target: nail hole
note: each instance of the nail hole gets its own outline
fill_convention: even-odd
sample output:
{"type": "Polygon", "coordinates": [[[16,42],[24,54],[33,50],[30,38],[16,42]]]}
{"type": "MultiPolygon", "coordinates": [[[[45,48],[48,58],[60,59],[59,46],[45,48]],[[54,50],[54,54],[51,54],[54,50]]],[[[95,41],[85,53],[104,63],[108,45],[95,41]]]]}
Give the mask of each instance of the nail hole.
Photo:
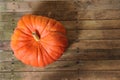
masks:
{"type": "Polygon", "coordinates": [[[77,52],[78,54],[79,52],[79,48],[78,46],[76,50],[77,52]]]}
{"type": "Polygon", "coordinates": [[[16,13],[13,13],[13,17],[15,14],[16,13]]]}
{"type": "Polygon", "coordinates": [[[14,62],[10,63],[13,64],[14,64],[14,62]]]}
{"type": "Polygon", "coordinates": [[[13,58],[12,61],[14,60],[13,58]]]}
{"type": "Polygon", "coordinates": [[[14,52],[11,53],[14,54],[14,52]]]}
{"type": "Polygon", "coordinates": [[[78,23],[78,21],[75,21],[75,23],[78,23]]]}
{"type": "Polygon", "coordinates": [[[76,64],[79,64],[81,62],[77,61],[76,60],[76,64]]]}
{"type": "Polygon", "coordinates": [[[11,20],[14,21],[14,19],[11,20]]]}

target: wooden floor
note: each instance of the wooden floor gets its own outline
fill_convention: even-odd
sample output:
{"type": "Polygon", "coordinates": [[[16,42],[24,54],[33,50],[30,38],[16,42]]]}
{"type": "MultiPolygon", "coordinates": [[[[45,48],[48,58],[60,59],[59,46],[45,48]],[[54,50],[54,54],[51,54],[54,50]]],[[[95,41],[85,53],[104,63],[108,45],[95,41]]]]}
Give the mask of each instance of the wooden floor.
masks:
{"type": "Polygon", "coordinates": [[[0,80],[120,80],[120,0],[0,0],[0,80]],[[9,46],[11,34],[12,34],[17,22],[20,17],[24,15],[25,14],[33,14],[46,16],[57,19],[57,20],[61,21],[66,28],[69,41],[69,47],[61,58],[52,64],[48,66],[45,68],[39,68],[28,66],[22,63],[15,58],[12,51],[9,46]]]}

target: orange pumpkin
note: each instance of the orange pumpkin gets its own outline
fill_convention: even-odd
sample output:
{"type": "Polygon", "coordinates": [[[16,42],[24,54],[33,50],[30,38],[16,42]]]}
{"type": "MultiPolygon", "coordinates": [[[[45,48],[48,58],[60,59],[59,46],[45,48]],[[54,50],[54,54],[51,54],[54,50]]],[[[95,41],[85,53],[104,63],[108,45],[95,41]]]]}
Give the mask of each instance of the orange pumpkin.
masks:
{"type": "Polygon", "coordinates": [[[68,43],[66,36],[66,31],[63,25],[59,22],[53,19],[47,17],[39,16],[29,14],[24,16],[18,21],[18,22],[17,26],[14,31],[14,32],[11,38],[11,47],[14,52],[14,55],[20,60],[24,63],[33,66],[43,67],[45,66],[52,63],[58,59],[62,55],[66,48],[68,43]]]}

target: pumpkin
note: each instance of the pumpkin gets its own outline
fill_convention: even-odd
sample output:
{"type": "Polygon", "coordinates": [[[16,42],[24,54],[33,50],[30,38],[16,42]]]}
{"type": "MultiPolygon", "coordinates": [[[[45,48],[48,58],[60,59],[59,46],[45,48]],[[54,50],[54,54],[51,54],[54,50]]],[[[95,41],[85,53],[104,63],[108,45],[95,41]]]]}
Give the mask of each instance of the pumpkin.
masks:
{"type": "Polygon", "coordinates": [[[47,65],[52,63],[61,57],[61,56],[67,47],[68,43],[68,41],[66,37],[66,31],[64,27],[60,22],[50,18],[44,16],[40,16],[29,14],[22,16],[19,20],[13,34],[12,33],[11,42],[11,47],[13,51],[16,58],[25,64],[38,67],[43,67],[47,66],[47,65]]]}

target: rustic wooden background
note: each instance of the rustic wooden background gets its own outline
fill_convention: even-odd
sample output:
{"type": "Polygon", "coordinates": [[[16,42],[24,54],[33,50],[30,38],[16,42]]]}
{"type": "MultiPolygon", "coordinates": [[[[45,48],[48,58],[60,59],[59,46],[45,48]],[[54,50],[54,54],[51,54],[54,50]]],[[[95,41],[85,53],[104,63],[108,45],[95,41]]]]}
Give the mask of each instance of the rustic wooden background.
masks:
{"type": "Polygon", "coordinates": [[[120,0],[0,0],[0,80],[120,80],[120,0]],[[28,66],[22,63],[15,58],[12,51],[9,46],[11,34],[12,34],[18,20],[23,14],[33,14],[47,16],[54,18],[60,21],[66,27],[68,35],[69,43],[69,47],[61,58],[52,64],[48,66],[45,68],[39,68],[28,66]]]}

